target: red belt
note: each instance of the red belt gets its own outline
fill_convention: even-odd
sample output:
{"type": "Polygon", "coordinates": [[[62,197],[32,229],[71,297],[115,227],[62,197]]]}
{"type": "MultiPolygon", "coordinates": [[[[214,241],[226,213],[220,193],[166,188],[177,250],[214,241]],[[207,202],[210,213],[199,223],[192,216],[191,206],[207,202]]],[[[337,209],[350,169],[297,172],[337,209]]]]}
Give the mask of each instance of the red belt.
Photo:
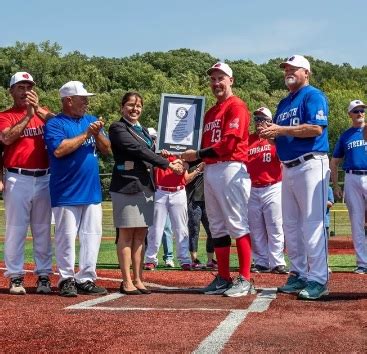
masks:
{"type": "Polygon", "coordinates": [[[170,192],[174,192],[182,190],[186,187],[184,186],[180,185],[182,186],[172,187],[156,186],[157,189],[170,192]]]}
{"type": "Polygon", "coordinates": [[[264,188],[275,184],[281,181],[276,181],[266,184],[261,184],[263,185],[257,184],[252,184],[251,187],[258,188],[264,188]]]}

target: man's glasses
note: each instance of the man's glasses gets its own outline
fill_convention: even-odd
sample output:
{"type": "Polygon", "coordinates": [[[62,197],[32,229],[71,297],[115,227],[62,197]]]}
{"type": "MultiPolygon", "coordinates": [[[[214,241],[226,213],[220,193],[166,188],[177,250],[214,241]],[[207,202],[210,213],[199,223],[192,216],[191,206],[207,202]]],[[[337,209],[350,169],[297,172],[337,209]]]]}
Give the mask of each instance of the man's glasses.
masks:
{"type": "Polygon", "coordinates": [[[352,113],[356,114],[361,113],[365,113],[365,109],[354,109],[356,110],[352,110],[352,113]]]}
{"type": "Polygon", "coordinates": [[[255,116],[254,119],[255,122],[269,122],[269,124],[272,120],[263,116],[255,116]]]}

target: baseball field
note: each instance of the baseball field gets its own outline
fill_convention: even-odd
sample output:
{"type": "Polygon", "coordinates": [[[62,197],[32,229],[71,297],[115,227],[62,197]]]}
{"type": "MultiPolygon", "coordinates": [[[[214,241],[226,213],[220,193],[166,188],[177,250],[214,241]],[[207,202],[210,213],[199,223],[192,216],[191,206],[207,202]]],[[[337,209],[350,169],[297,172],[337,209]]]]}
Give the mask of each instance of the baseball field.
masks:
{"type": "MultiPolygon", "coordinates": [[[[197,290],[213,280],[212,272],[206,270],[186,271],[159,268],[155,271],[145,272],[145,282],[154,291],[151,295],[129,296],[118,293],[120,278],[115,251],[110,208],[108,202],[104,207],[104,234],[98,264],[99,284],[108,288],[109,294],[102,297],[80,295],[76,298],[59,297],[56,290],[57,274],[52,276],[53,294],[45,296],[35,294],[36,279],[32,273],[31,238],[26,241],[26,272],[25,281],[27,296],[8,295],[8,282],[3,276],[4,264],[0,262],[0,308],[1,352],[175,352],[179,353],[262,352],[367,352],[367,275],[352,274],[355,263],[354,255],[348,229],[347,214],[341,211],[337,217],[337,236],[331,238],[329,244],[330,264],[333,271],[330,281],[330,294],[319,301],[298,301],[295,296],[276,293],[276,287],[282,285],[287,275],[263,274],[252,274],[258,294],[237,298],[203,295],[197,290]]],[[[232,270],[236,270],[237,265],[236,248],[232,247],[232,270]]],[[[204,245],[204,234],[200,241],[200,258],[205,262],[204,245]]],[[[1,260],[4,242],[0,242],[1,260]]],[[[336,205],[335,209],[344,209],[343,205],[336,205]]]]}

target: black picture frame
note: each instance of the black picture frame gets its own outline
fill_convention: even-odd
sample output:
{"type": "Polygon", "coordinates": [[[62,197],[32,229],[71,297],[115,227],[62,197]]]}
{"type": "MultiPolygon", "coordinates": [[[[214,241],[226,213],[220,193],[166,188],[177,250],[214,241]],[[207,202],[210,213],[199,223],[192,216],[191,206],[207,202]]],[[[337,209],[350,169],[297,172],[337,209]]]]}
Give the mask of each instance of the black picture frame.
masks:
{"type": "Polygon", "coordinates": [[[161,97],[161,102],[158,126],[157,143],[157,153],[164,149],[174,154],[178,154],[190,149],[198,150],[200,148],[202,133],[203,119],[205,107],[205,96],[196,96],[172,94],[163,93],[161,97]]]}

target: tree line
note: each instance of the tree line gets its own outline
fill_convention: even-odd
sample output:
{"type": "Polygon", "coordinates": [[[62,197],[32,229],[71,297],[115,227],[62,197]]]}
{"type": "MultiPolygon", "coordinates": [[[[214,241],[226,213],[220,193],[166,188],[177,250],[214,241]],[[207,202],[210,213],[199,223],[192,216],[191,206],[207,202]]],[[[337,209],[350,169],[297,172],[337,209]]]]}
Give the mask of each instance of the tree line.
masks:
{"type": "MultiPolygon", "coordinates": [[[[171,50],[167,52],[148,52],[121,58],[89,57],[77,51],[62,54],[62,47],[58,44],[48,41],[37,44],[16,42],[14,46],[0,48],[0,110],[11,106],[12,100],[8,93],[9,81],[12,74],[18,71],[26,71],[32,74],[37,84],[37,91],[40,97],[40,102],[54,112],[58,112],[60,108],[58,89],[66,82],[72,80],[82,81],[90,92],[98,93],[90,101],[90,114],[104,117],[107,127],[114,121],[120,118],[119,105],[121,97],[128,90],[137,90],[144,96],[144,111],[142,117],[143,125],[157,128],[161,96],[162,93],[169,93],[206,96],[206,110],[216,102],[209,88],[206,72],[218,59],[207,53],[188,49],[171,50]]],[[[328,97],[330,106],[329,121],[329,137],[331,152],[341,132],[350,126],[347,109],[349,102],[354,99],[365,100],[367,87],[367,65],[360,68],[354,68],[348,63],[337,65],[308,56],[312,69],[311,84],[323,90],[328,97]]],[[[233,92],[244,100],[252,111],[260,106],[268,106],[274,114],[277,104],[287,93],[282,72],[278,64],[286,58],[274,58],[263,64],[257,64],[249,60],[226,61],[233,69],[235,81],[233,92]]],[[[103,159],[101,163],[101,173],[111,173],[112,164],[110,159],[103,159]]]]}

